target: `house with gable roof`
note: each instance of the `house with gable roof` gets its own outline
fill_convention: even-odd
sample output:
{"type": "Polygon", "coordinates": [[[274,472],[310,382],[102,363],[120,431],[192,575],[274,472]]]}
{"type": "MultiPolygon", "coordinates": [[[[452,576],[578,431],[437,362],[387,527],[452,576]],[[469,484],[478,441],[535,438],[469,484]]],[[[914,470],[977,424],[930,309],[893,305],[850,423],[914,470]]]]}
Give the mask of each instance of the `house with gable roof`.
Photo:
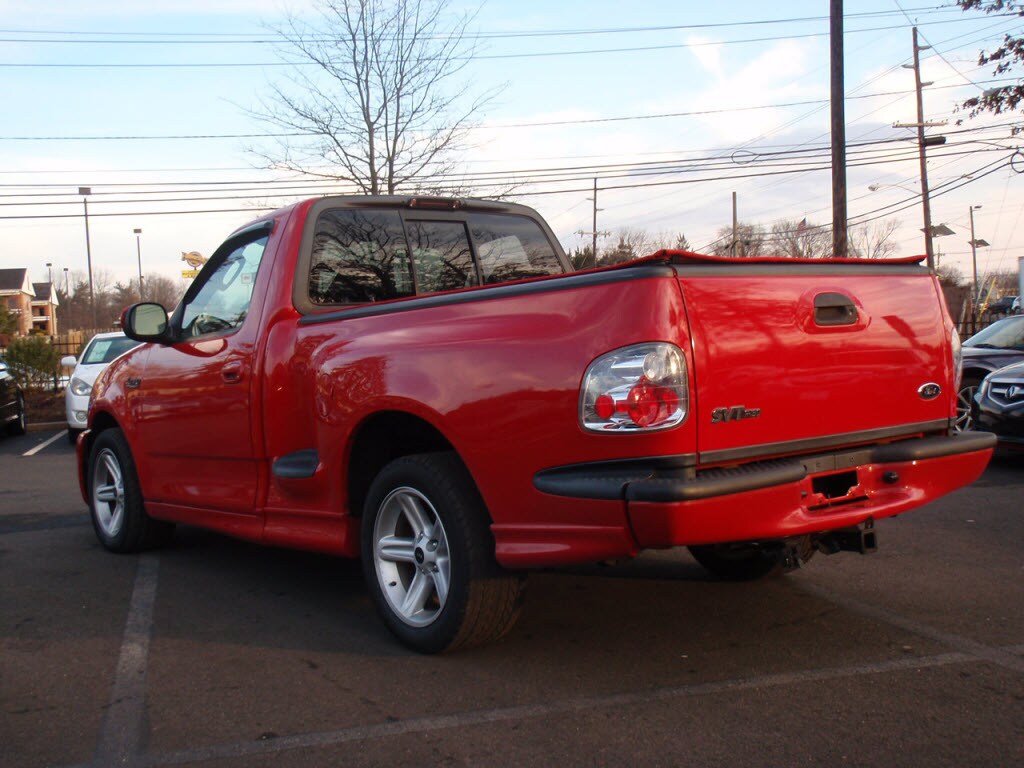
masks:
{"type": "Polygon", "coordinates": [[[56,309],[58,302],[56,291],[51,283],[32,283],[29,278],[28,270],[23,268],[0,269],[0,300],[17,319],[18,325],[15,335],[23,336],[28,335],[34,330],[45,335],[55,335],[57,331],[56,309]]]}

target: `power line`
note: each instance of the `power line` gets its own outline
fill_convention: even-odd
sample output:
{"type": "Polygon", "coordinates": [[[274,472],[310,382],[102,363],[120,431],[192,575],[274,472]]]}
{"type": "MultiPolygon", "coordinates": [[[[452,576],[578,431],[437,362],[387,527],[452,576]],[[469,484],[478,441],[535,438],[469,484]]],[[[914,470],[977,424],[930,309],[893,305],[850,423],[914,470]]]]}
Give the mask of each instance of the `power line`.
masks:
{"type": "MultiPolygon", "coordinates": [[[[267,39],[265,31],[248,33],[229,33],[128,31],[29,29],[0,29],[0,34],[31,35],[47,34],[73,36],[104,35],[114,39],[77,41],[65,40],[44,40],[28,39],[23,42],[87,42],[91,43],[162,42],[188,43],[192,40],[163,40],[159,38],[194,38],[205,43],[236,42],[266,44],[277,44],[286,39],[281,36],[267,39]],[[131,36],[146,37],[146,40],[128,41],[117,39],[131,36]]],[[[522,30],[472,33],[464,35],[464,39],[514,39],[534,37],[579,36],[698,30],[828,21],[828,16],[795,17],[695,24],[570,29],[554,30],[522,30]]],[[[845,19],[872,18],[882,18],[902,15],[900,11],[884,10],[844,14],[845,19]]],[[[909,10],[934,15],[952,13],[958,10],[955,6],[925,6],[909,10]]],[[[432,35],[426,39],[451,39],[450,35],[432,35]]],[[[332,38],[313,38],[310,42],[329,42],[332,38]]]]}
{"type": "MultiPolygon", "coordinates": [[[[569,125],[581,125],[713,115],[812,105],[828,104],[827,98],[781,103],[691,111],[569,120],[495,124],[474,127],[473,130],[496,130],[541,127],[555,127],[569,125]]],[[[322,135],[314,132],[295,131],[291,132],[256,134],[189,134],[145,135],[61,136],[0,136],[0,141],[133,141],[204,140],[280,138],[314,137],[322,135]]],[[[910,91],[892,91],[850,96],[847,100],[877,98],[889,96],[908,96],[910,91]]],[[[933,90],[956,88],[960,85],[935,86],[933,90]]],[[[1005,82],[1014,78],[1002,78],[982,82],[1005,82]]]]}

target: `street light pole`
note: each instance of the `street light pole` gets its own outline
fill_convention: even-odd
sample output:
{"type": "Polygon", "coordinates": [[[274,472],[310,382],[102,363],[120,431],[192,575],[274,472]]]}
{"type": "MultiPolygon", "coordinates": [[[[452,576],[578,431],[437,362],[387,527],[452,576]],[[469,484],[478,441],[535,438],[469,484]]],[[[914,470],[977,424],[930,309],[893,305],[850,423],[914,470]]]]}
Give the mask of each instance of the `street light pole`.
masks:
{"type": "Polygon", "coordinates": [[[90,240],[89,232],[88,215],[87,196],[91,194],[91,187],[79,187],[78,192],[83,198],[84,219],[87,251],[87,262],[90,292],[90,303],[93,328],[98,326],[97,320],[94,290],[90,240]]]}
{"type": "Polygon", "coordinates": [[[975,206],[971,205],[969,209],[970,221],[971,238],[970,242],[972,250],[972,275],[973,281],[972,304],[976,307],[978,299],[977,257],[977,243],[975,235],[974,214],[975,210],[982,207],[979,205],[975,206]]]}
{"type": "Polygon", "coordinates": [[[141,302],[144,299],[142,266],[141,265],[141,253],[140,236],[142,232],[142,228],[136,228],[132,230],[136,236],[137,244],[138,269],[139,281],[139,296],[141,302]]]}

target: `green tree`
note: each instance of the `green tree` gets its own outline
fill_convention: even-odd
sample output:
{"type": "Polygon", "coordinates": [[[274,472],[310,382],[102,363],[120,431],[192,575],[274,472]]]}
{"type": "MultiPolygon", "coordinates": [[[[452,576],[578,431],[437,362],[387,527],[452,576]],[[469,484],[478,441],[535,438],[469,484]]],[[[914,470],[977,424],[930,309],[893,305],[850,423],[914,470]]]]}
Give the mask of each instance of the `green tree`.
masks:
{"type": "Polygon", "coordinates": [[[581,248],[574,249],[569,255],[573,268],[577,270],[581,270],[591,268],[595,266],[595,260],[592,246],[588,245],[581,248]]]}
{"type": "MultiPolygon", "coordinates": [[[[993,87],[986,90],[980,95],[972,97],[963,102],[961,108],[967,111],[969,119],[988,112],[995,114],[1014,111],[1024,98],[1024,86],[1018,78],[1017,83],[993,87]]],[[[1004,37],[1001,45],[994,49],[980,52],[977,64],[983,66],[994,65],[993,75],[1005,75],[1024,61],[1024,38],[1007,33],[1004,37]]],[[[1016,0],[956,0],[962,11],[979,11],[986,14],[1015,15],[1024,17],[1024,4],[1016,0]]]]}
{"type": "Polygon", "coordinates": [[[17,317],[11,312],[5,302],[0,302],[0,334],[7,335],[12,335],[17,331],[18,325],[17,317]]]}

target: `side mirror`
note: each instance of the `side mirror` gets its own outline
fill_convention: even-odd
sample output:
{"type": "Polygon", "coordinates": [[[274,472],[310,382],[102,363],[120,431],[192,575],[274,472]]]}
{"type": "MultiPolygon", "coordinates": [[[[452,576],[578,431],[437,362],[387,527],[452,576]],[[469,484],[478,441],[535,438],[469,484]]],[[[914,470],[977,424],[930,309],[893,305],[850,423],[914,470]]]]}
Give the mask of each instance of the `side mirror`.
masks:
{"type": "Polygon", "coordinates": [[[124,310],[121,317],[121,327],[126,336],[138,341],[145,342],[168,343],[170,340],[168,314],[162,305],[154,303],[139,303],[131,306],[124,310]]]}
{"type": "Polygon", "coordinates": [[[61,358],[60,365],[65,368],[74,368],[77,363],[77,359],[73,356],[69,355],[61,358]]]}

